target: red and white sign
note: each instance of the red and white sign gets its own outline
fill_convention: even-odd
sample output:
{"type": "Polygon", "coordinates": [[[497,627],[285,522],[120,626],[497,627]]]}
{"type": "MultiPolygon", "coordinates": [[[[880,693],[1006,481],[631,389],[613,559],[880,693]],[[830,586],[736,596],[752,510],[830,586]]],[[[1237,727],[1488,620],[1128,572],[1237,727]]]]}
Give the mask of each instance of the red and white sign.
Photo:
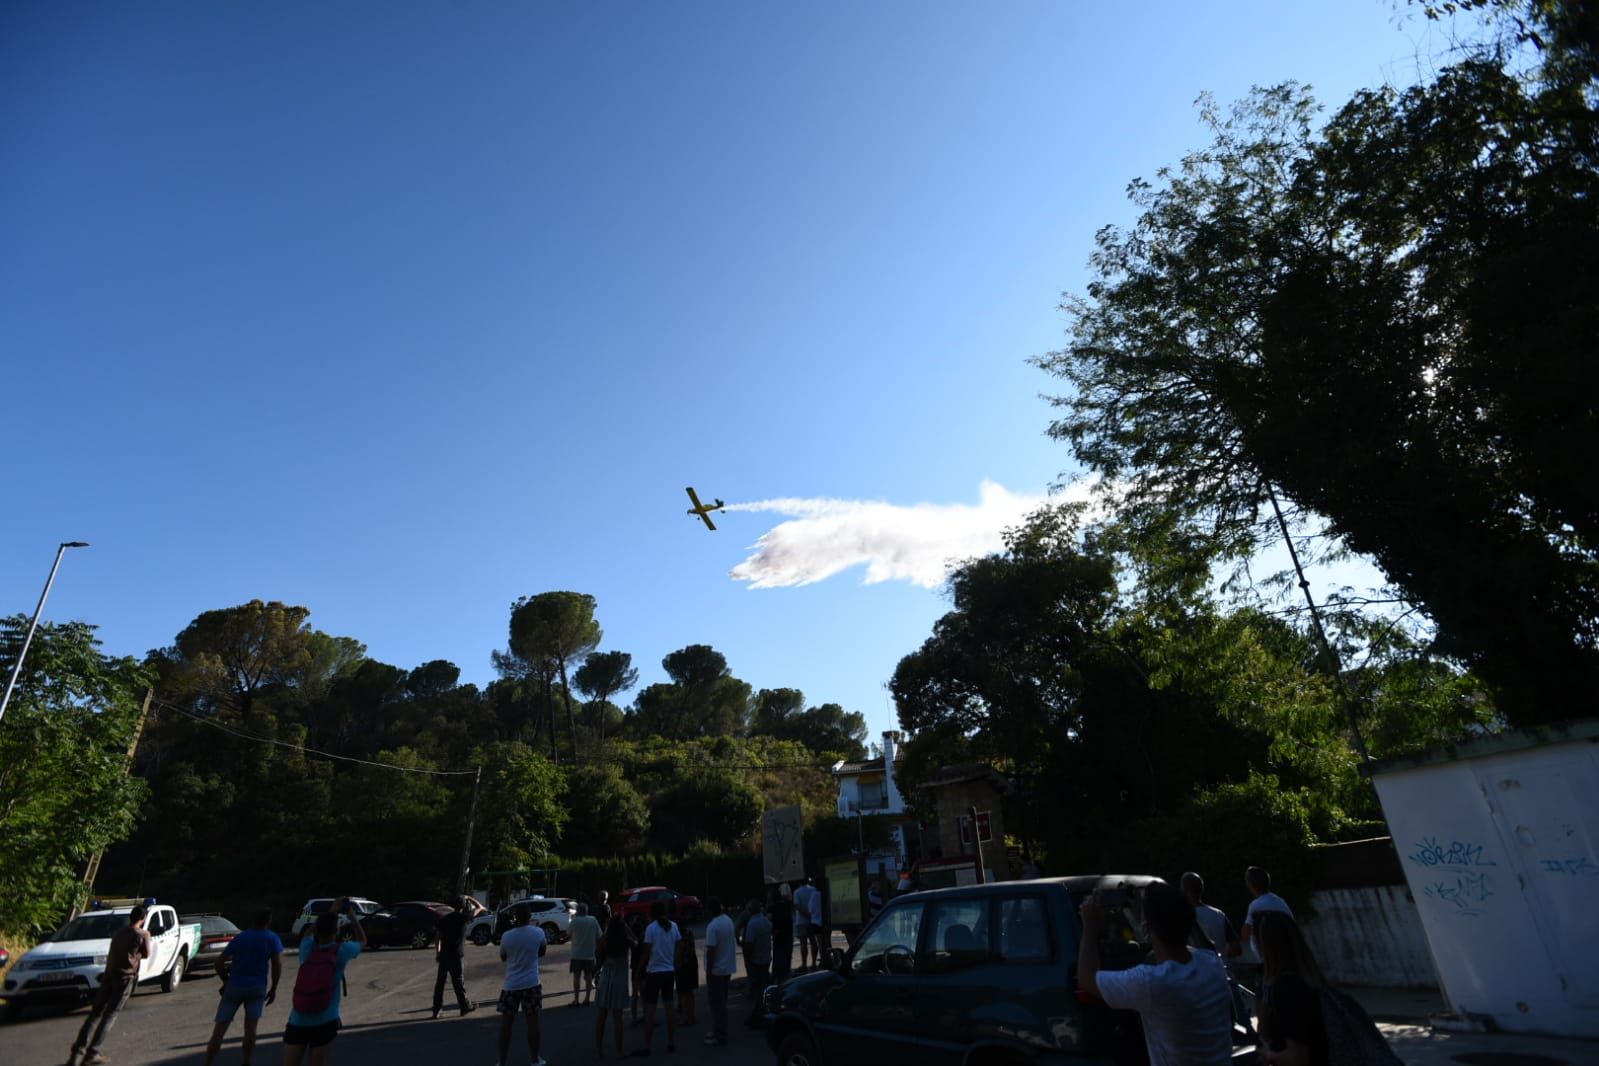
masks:
{"type": "MultiPolygon", "coordinates": [[[[984,843],[992,841],[991,812],[987,811],[978,811],[977,818],[978,839],[984,843]]],[[[971,817],[963,815],[959,817],[960,837],[963,848],[972,846],[971,817]]]]}

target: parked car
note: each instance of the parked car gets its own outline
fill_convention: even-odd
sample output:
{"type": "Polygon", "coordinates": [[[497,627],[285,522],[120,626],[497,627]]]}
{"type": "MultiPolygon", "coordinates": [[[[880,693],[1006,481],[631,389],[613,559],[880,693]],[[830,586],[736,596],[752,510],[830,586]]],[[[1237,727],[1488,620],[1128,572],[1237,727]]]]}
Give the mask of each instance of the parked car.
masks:
{"type": "Polygon", "coordinates": [[[214,967],[227,946],[241,931],[232,921],[218,914],[192,914],[180,916],[180,921],[186,923],[198,923],[201,927],[201,937],[198,951],[190,963],[190,969],[203,966],[214,967]]]}
{"type": "Polygon", "coordinates": [[[421,901],[409,901],[382,908],[360,920],[366,934],[368,947],[405,946],[418,949],[430,946],[436,938],[438,921],[453,910],[444,903],[421,901]]]}
{"type": "MultiPolygon", "coordinates": [[[[1127,906],[1111,913],[1101,937],[1101,968],[1120,971],[1142,962],[1149,949],[1134,918],[1144,889],[1155,877],[1111,875],[994,883],[913,893],[892,900],[863,930],[848,952],[829,951],[825,970],[795,977],[764,992],[768,1040],[780,1066],[847,1066],[912,1061],[929,1066],[958,1066],[974,1062],[1014,1064],[1126,1061],[1127,1048],[1135,1055],[1144,1052],[1142,1031],[1137,1012],[1112,1010],[1094,996],[1079,995],[1073,971],[1082,927],[1077,908],[1096,888],[1126,888],[1127,906]]],[[[1236,1025],[1234,1063],[1255,1063],[1253,1037],[1236,1025]]]]}
{"type": "MultiPolygon", "coordinates": [[[[132,900],[88,912],[68,922],[52,936],[23,955],[7,974],[3,985],[9,1013],[34,1003],[79,1004],[90,998],[98,988],[106,967],[110,940],[115,933],[129,924],[132,900]]],[[[201,930],[199,923],[182,923],[172,906],[149,904],[146,928],[152,939],[152,953],[140,962],[139,982],[160,981],[163,992],[173,992],[181,982],[188,965],[198,952],[201,930]]]]}
{"type": "Polygon", "coordinates": [[[469,925],[467,936],[475,945],[482,946],[492,942],[498,944],[504,932],[511,928],[512,909],[519,904],[527,904],[532,912],[531,923],[540,926],[551,943],[559,943],[569,938],[571,915],[564,900],[556,898],[530,897],[504,906],[498,911],[481,915],[469,925]]]}
{"type": "Polygon", "coordinates": [[[699,897],[678,893],[662,886],[649,886],[623,890],[618,901],[613,903],[613,911],[626,919],[637,913],[649,918],[652,904],[657,901],[665,902],[677,919],[691,921],[698,918],[702,910],[699,897]]]}
{"type": "MultiPolygon", "coordinates": [[[[303,937],[307,928],[314,925],[317,918],[324,913],[338,900],[334,897],[321,897],[308,900],[300,913],[291,925],[290,938],[291,946],[296,946],[303,937]]],[[[381,909],[381,904],[369,899],[358,897],[351,897],[351,902],[355,905],[359,918],[376,912],[381,909]]]]}

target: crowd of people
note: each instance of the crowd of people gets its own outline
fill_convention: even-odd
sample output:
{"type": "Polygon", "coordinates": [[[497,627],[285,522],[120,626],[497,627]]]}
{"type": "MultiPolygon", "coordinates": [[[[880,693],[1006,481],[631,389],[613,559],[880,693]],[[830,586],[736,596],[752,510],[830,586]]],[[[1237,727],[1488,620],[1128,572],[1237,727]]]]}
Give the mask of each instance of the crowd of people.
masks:
{"type": "Polygon", "coordinates": [[[1205,882],[1197,872],[1184,873],[1177,888],[1160,881],[1146,885],[1137,911],[1151,952],[1143,964],[1111,972],[1100,968],[1101,934],[1113,906],[1100,891],[1082,902],[1077,984],[1110,1007],[1138,1012],[1150,1066],[1220,1066],[1233,1061],[1235,1024],[1254,1029],[1259,1061],[1267,1066],[1316,1066],[1399,1063],[1359,1004],[1327,983],[1288,903],[1273,891],[1269,872],[1252,865],[1244,875],[1251,897],[1240,933],[1223,911],[1204,902],[1205,882]],[[1251,1011],[1242,977],[1246,970],[1258,996],[1251,1011]]]}
{"type": "MultiPolygon", "coordinates": [[[[1158,881],[1145,886],[1136,914],[1151,950],[1146,962],[1128,969],[1104,970],[1100,964],[1101,931],[1113,910],[1126,904],[1098,893],[1081,903],[1077,987],[1113,1008],[1138,1012],[1151,1064],[1231,1062],[1235,1023],[1258,1026],[1260,1061],[1271,1066],[1325,1066],[1338,1059],[1330,1049],[1337,1039],[1359,1043],[1370,1028],[1372,1061],[1382,1061],[1381,1038],[1348,999],[1328,987],[1286,901],[1272,891],[1269,873],[1251,866],[1244,877],[1252,897],[1239,932],[1223,911],[1205,903],[1203,877],[1184,873],[1180,889],[1158,881]],[[1257,968],[1259,1000],[1251,1011],[1238,971],[1257,968]]],[[[572,1007],[595,1006],[595,1053],[605,1057],[608,1030],[616,1057],[652,1055],[659,1011],[668,1053],[676,1050],[678,1030],[699,1024],[696,1004],[702,971],[709,1019],[704,1045],[728,1044],[730,986],[741,954],[748,979],[746,1026],[763,1025],[762,991],[788,977],[796,941],[802,969],[823,964],[822,893],[807,880],[792,892],[783,884],[729,914],[720,899],[710,897],[702,951],[691,928],[657,900],[648,915],[613,911],[605,891],[590,905],[582,902],[570,924],[572,1007]],[[629,1048],[624,1021],[628,1013],[641,1030],[629,1048]]],[[[282,1035],[284,1066],[324,1066],[338,1034],[346,968],[361,955],[367,937],[347,897],[318,917],[302,939],[288,1020],[282,1035]]],[[[242,1063],[250,1064],[264,1008],[276,1001],[284,948],[265,909],[225,949],[217,969],[223,983],[204,1066],[211,1066],[236,1015],[244,1009],[242,1063]]],[[[526,903],[514,905],[498,951],[505,970],[499,997],[498,1064],[508,1062],[518,1014],[525,1019],[526,1039],[533,1066],[542,1066],[540,1016],[543,1005],[540,960],[549,950],[546,935],[526,903]]],[[[129,924],[112,938],[104,981],[72,1047],[67,1066],[108,1062],[100,1048],[137,983],[140,962],[151,950],[144,907],[134,907],[129,924]]],[[[466,992],[461,969],[472,900],[460,896],[437,927],[432,1017],[440,1017],[447,983],[463,1016],[477,1009],[466,992]]],[[[874,911],[889,896],[886,884],[874,885],[874,911]]]]}

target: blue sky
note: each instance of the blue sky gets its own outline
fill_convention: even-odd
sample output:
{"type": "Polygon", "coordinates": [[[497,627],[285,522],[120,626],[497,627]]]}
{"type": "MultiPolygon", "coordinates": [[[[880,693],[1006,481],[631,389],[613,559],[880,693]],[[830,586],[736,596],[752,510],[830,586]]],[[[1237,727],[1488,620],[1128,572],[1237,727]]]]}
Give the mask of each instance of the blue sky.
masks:
{"type": "Polygon", "coordinates": [[[1428,27],[1382,0],[1230,3],[453,3],[11,3],[0,14],[0,358],[10,443],[0,547],[0,611],[31,611],[58,540],[93,541],[66,561],[46,615],[97,622],[108,651],[135,654],[165,644],[199,612],[260,597],[307,605],[318,628],[364,640],[373,656],[406,668],[442,656],[485,683],[516,596],[567,587],[595,594],[608,647],[632,652],[645,683],[661,679],[660,657],[688,643],[710,643],[755,687],[788,686],[865,713],[875,732],[894,724],[885,682],[948,604],[895,564],[758,589],[729,575],[788,514],[787,544],[839,560],[941,550],[930,528],[978,504],[984,481],[1025,498],[1071,471],[1068,449],[1046,439],[1048,379],[1024,360],[1062,344],[1061,291],[1081,288],[1095,229],[1131,218],[1123,188],[1204,142],[1192,102],[1204,90],[1230,101],[1258,83],[1302,79],[1333,105],[1361,86],[1413,80],[1428,27]],[[685,515],[685,484],[733,503],[793,498],[808,507],[727,513],[712,534],[685,515]],[[886,502],[864,550],[859,527],[810,525],[821,500],[886,502]]]}

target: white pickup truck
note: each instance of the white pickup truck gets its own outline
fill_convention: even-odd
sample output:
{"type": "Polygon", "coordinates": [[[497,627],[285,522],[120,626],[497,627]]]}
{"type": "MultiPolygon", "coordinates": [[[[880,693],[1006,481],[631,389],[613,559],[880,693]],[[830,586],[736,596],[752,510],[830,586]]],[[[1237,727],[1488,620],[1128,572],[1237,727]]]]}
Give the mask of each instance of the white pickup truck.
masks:
{"type": "MultiPolygon", "coordinates": [[[[31,1003],[82,1001],[94,995],[106,968],[111,936],[128,925],[132,904],[87,912],[68,922],[50,938],[27,952],[7,973],[3,992],[11,1011],[31,1003]]],[[[182,924],[172,906],[149,905],[146,926],[152,940],[152,955],[141,960],[139,982],[159,980],[163,991],[171,992],[180,984],[189,963],[200,950],[201,923],[182,924]]]]}

